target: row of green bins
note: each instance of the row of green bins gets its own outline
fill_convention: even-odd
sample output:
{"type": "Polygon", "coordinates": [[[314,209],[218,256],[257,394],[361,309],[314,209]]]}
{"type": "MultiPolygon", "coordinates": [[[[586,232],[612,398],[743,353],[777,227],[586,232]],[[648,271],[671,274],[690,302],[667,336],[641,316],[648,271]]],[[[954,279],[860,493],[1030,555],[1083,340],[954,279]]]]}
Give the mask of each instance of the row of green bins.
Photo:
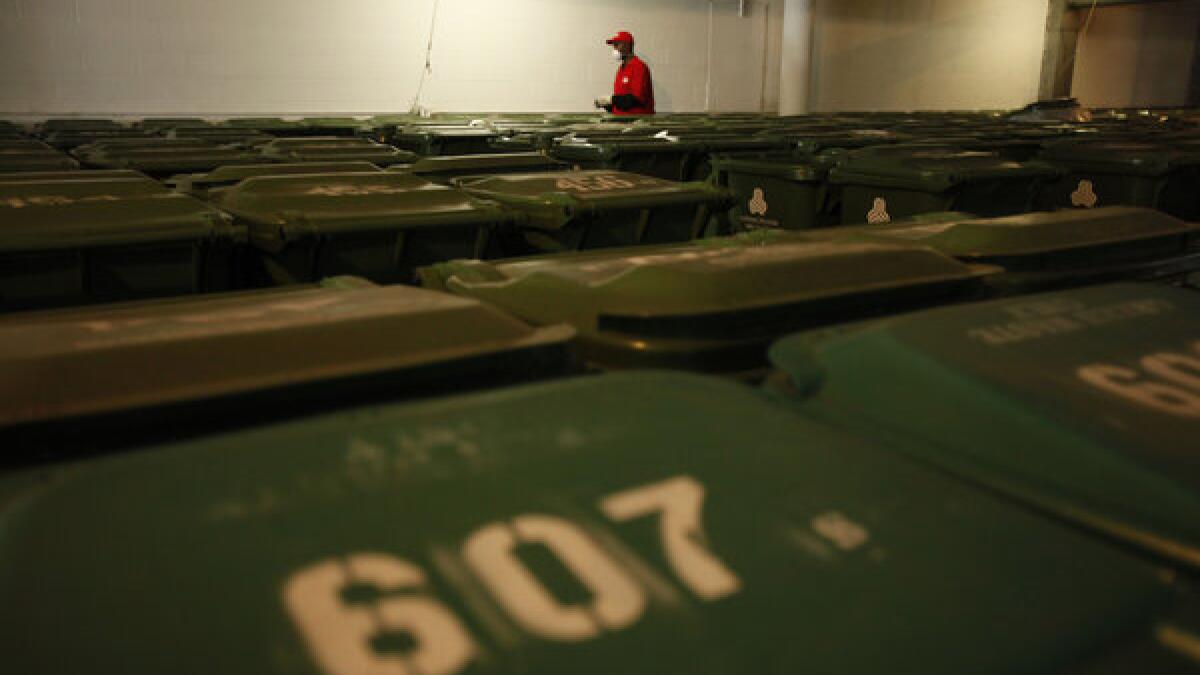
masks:
{"type": "Polygon", "coordinates": [[[79,168],[78,162],[54,148],[40,141],[32,139],[0,139],[0,173],[15,172],[69,170],[79,168]]]}
{"type": "Polygon", "coordinates": [[[214,197],[212,202],[248,229],[250,241],[261,254],[262,269],[253,274],[258,280],[278,284],[317,281],[328,276],[347,275],[361,276],[380,283],[412,282],[418,266],[459,258],[483,258],[499,256],[497,230],[508,225],[513,217],[495,204],[478,200],[459,190],[434,184],[410,174],[395,172],[370,172],[249,177],[214,197]]]}
{"type": "Polygon", "coordinates": [[[167,118],[147,118],[137,122],[134,126],[138,128],[160,133],[166,132],[173,129],[181,127],[200,128],[211,127],[212,125],[202,118],[190,117],[171,117],[167,118]]]}
{"type": "Polygon", "coordinates": [[[431,126],[407,125],[402,127],[389,129],[385,132],[383,140],[390,145],[424,156],[485,154],[502,151],[493,146],[492,142],[501,137],[499,132],[482,127],[462,126],[431,126]]]}
{"type": "Polygon", "coordinates": [[[637,247],[499,261],[451,261],[421,271],[425,286],[479,298],[535,324],[570,323],[578,329],[581,359],[598,369],[657,368],[685,369],[750,377],[760,375],[766,366],[766,347],[774,340],[800,329],[972,298],[982,291],[981,282],[995,268],[962,264],[927,247],[901,242],[868,242],[794,236],[781,240],[751,234],[663,246],[637,247]]]}
{"type": "MultiPolygon", "coordinates": [[[[1195,663],[1171,650],[1190,646],[1189,596],[1157,566],[849,435],[773,406],[745,386],[686,375],[643,373],[572,379],[427,402],[372,406],[121,455],[20,470],[0,479],[0,598],[8,667],[24,675],[61,675],[85,660],[94,672],[140,675],[421,673],[427,675],[593,673],[660,675],[920,673],[934,675],[1041,673],[1194,673],[1195,663]]],[[[272,361],[341,359],[354,352],[315,341],[305,350],[254,349],[272,361]]],[[[374,331],[362,331],[369,349],[398,344],[374,331]]],[[[415,322],[395,322],[398,343],[415,322]]],[[[406,353],[386,347],[380,358],[406,353]]]]}
{"type": "Polygon", "coordinates": [[[200,126],[181,125],[164,131],[163,135],[170,139],[189,139],[204,140],[217,145],[251,148],[261,147],[276,137],[251,129],[244,129],[225,126],[206,125],[200,126]]]}
{"type": "Polygon", "coordinates": [[[307,128],[308,136],[317,136],[354,137],[368,133],[370,129],[368,122],[350,117],[312,117],[301,120],[307,128]]]}
{"type": "Polygon", "coordinates": [[[730,213],[731,225],[737,230],[779,229],[798,230],[830,226],[839,222],[838,199],[827,182],[830,165],[829,159],[795,154],[757,157],[719,156],[713,160],[713,182],[732,193],[733,206],[730,213]]]}
{"type": "Polygon", "coordinates": [[[0,120],[0,140],[17,140],[27,138],[23,129],[10,121],[6,120],[0,120]]]}
{"type": "Polygon", "coordinates": [[[854,431],[979,486],[1194,575],[1200,570],[1200,476],[1195,449],[1200,427],[1200,354],[1196,338],[1200,327],[1200,296],[1193,291],[1161,285],[1123,283],[1096,286],[932,310],[839,330],[799,334],[775,345],[770,354],[780,373],[772,389],[789,397],[802,413],[854,431]]]}
{"type": "Polygon", "coordinates": [[[233,128],[253,131],[279,137],[309,135],[311,130],[300,120],[287,120],[275,117],[249,117],[247,118],[233,118],[225,121],[224,125],[233,128]]]}
{"type": "Polygon", "coordinates": [[[270,421],[367,402],[433,395],[561,375],[575,369],[567,344],[574,332],[567,326],[532,327],[477,301],[405,286],[380,287],[353,277],[334,277],[316,285],[165,299],[27,313],[7,317],[0,327],[0,464],[13,465],[136,447],[147,443],[270,421]]]}
{"type": "Polygon", "coordinates": [[[377,166],[368,162],[307,162],[305,163],[281,163],[222,166],[208,172],[176,175],[163,182],[177,191],[208,201],[217,195],[247,179],[262,176],[310,174],[360,173],[377,172],[382,170],[377,166]]]}
{"type": "Polygon", "coordinates": [[[882,223],[930,212],[957,211],[983,216],[998,216],[1018,214],[1033,210],[1036,198],[1043,187],[1059,177],[1059,170],[1051,166],[1035,162],[1021,163],[1005,159],[996,153],[963,150],[952,146],[899,144],[868,147],[845,154],[830,173],[828,182],[840,188],[843,224],[882,223]]]}
{"type": "Polygon", "coordinates": [[[260,149],[263,157],[274,161],[294,163],[299,162],[369,162],[381,167],[403,164],[410,164],[417,159],[417,155],[363,138],[331,137],[294,137],[277,139],[262,145],[260,149]]]}
{"type": "Polygon", "coordinates": [[[482,155],[467,155],[424,157],[406,167],[396,167],[390,170],[407,171],[431,181],[445,183],[471,176],[556,171],[568,169],[567,165],[542,154],[531,152],[527,153],[502,153],[482,155]]]}
{"type": "Polygon", "coordinates": [[[154,178],[165,178],[182,173],[209,171],[221,166],[259,163],[263,158],[256,152],[236,148],[217,146],[202,140],[152,138],[94,142],[76,149],[74,154],[89,168],[138,170],[154,178]]]}
{"type": "Polygon", "coordinates": [[[843,228],[827,232],[831,236],[847,235],[879,241],[909,242],[930,247],[966,263],[1001,266],[1006,272],[987,278],[992,293],[1004,295],[1120,280],[1150,280],[1173,283],[1200,269],[1200,227],[1155,210],[1132,207],[1103,207],[1092,210],[1065,210],[1054,212],[1038,212],[992,219],[977,219],[965,214],[931,214],[926,221],[843,228]]]}
{"type": "Polygon", "coordinates": [[[707,183],[681,183],[635,174],[602,170],[498,175],[461,179],[458,184],[477,197],[499,203],[521,214],[516,224],[519,236],[506,239],[505,249],[508,254],[554,252],[631,245],[687,241],[719,232],[724,227],[723,215],[728,205],[727,193],[707,183]]]}
{"type": "Polygon", "coordinates": [[[94,131],[127,129],[128,127],[111,119],[95,118],[50,118],[36,125],[36,131],[41,135],[63,131],[94,131]]]}
{"type": "Polygon", "coordinates": [[[213,208],[187,196],[173,193],[155,180],[133,173],[105,177],[85,172],[74,174],[0,175],[0,289],[0,312],[227,290],[240,283],[240,251],[246,240],[246,231],[213,208]]]}
{"type": "Polygon", "coordinates": [[[1043,208],[1089,208],[1108,205],[1141,206],[1155,208],[1190,221],[1200,221],[1200,148],[1189,148],[1149,142],[1111,141],[1072,141],[1048,144],[1041,159],[1062,168],[1062,178],[1046,188],[1041,199],[1043,208]]]}

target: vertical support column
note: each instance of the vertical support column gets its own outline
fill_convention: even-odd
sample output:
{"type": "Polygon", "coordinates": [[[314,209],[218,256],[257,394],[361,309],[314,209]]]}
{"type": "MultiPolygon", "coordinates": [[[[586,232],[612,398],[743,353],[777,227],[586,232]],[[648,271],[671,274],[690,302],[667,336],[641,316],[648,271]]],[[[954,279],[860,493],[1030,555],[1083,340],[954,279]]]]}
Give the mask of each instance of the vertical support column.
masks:
{"type": "Polygon", "coordinates": [[[785,115],[803,114],[809,112],[811,106],[812,54],[814,22],[815,0],[785,0],[780,79],[780,114],[785,115]]]}
{"type": "Polygon", "coordinates": [[[1081,20],[1080,11],[1069,8],[1069,0],[1049,0],[1046,32],[1039,92],[1039,100],[1071,97],[1075,61],[1081,20]]]}

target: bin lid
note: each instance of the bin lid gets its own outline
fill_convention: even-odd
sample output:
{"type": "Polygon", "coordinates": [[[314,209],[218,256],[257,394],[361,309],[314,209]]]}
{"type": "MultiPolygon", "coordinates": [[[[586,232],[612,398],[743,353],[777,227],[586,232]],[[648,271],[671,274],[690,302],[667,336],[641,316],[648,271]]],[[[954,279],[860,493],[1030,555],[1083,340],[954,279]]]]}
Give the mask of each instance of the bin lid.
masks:
{"type": "Polygon", "coordinates": [[[623,155],[665,154],[694,153],[703,151],[706,147],[700,140],[689,140],[647,137],[617,138],[613,137],[585,138],[575,138],[567,137],[556,143],[553,149],[554,156],[566,159],[614,159],[623,155]]]}
{"type": "Polygon", "coordinates": [[[483,223],[506,223],[512,218],[497,205],[478,200],[459,190],[435,184],[410,174],[394,172],[282,176],[263,176],[246,179],[215,198],[215,204],[250,225],[253,241],[269,250],[279,250],[291,240],[324,233],[483,223]]]}
{"type": "Polygon", "coordinates": [[[0,153],[6,153],[14,151],[24,152],[37,151],[41,151],[45,153],[57,153],[57,150],[45,143],[39,140],[26,138],[14,138],[10,139],[4,138],[0,140],[0,153]]]}
{"type": "Polygon", "coordinates": [[[700,204],[719,205],[727,201],[727,194],[719,188],[700,182],[684,183],[631,173],[607,170],[573,171],[507,174],[463,178],[457,183],[473,195],[502,203],[523,213],[526,217],[522,224],[535,228],[559,230],[578,217],[615,209],[641,209],[675,205],[700,204]]]}
{"type": "Polygon", "coordinates": [[[1060,141],[1045,144],[1042,157],[1047,161],[1066,164],[1076,169],[1158,176],[1181,167],[1200,165],[1200,151],[1165,144],[1131,141],[1093,141],[1060,141]]]}
{"type": "Polygon", "coordinates": [[[413,174],[432,179],[487,174],[521,172],[550,171],[566,168],[565,164],[540,153],[500,153],[481,155],[452,155],[422,158],[414,162],[409,169],[413,174]]]}
{"type": "Polygon", "coordinates": [[[156,174],[192,172],[210,170],[220,166],[239,164],[255,164],[263,162],[263,157],[259,153],[231,148],[207,147],[183,147],[177,148],[122,150],[116,148],[84,156],[84,161],[90,165],[105,168],[129,168],[156,174]]]}
{"type": "Polygon", "coordinates": [[[216,210],[190,197],[173,192],[143,177],[124,179],[105,179],[89,181],[48,181],[40,183],[0,183],[0,251],[9,253],[40,250],[81,249],[110,245],[174,241],[229,239],[245,239],[245,229],[233,226],[216,210]]]}
{"type": "Polygon", "coordinates": [[[97,170],[40,171],[22,172],[11,172],[0,175],[0,183],[32,183],[88,181],[116,179],[137,179],[154,182],[149,177],[139,171],[121,169],[115,170],[97,170]]]}
{"type": "Polygon", "coordinates": [[[751,389],[712,379],[655,373],[590,377],[424,403],[376,407],[0,477],[0,601],[8,609],[6,663],[24,675],[69,673],[82,657],[95,672],[257,675],[359,672],[668,674],[918,672],[928,674],[1059,672],[1152,630],[1164,620],[1182,601],[1156,568],[986,494],[763,402],[751,389]]]}
{"type": "Polygon", "coordinates": [[[827,177],[829,166],[814,162],[812,158],[792,155],[786,156],[743,157],[714,157],[712,161],[714,170],[726,172],[776,178],[798,182],[821,182],[827,177]]]}
{"type": "MultiPolygon", "coordinates": [[[[486,262],[461,260],[433,265],[421,272],[426,285],[485,300],[536,324],[567,322],[578,328],[583,339],[618,343],[645,362],[687,350],[705,354],[711,364],[692,362],[708,370],[742,369],[742,361],[727,366],[729,355],[718,348],[723,343],[733,346],[777,338],[799,328],[847,321],[878,313],[886,303],[895,303],[895,311],[960,297],[975,289],[993,267],[964,265],[927,247],[912,244],[837,240],[819,236],[750,234],[678,244],[607,249],[583,253],[486,262]]],[[[764,355],[760,349],[753,360],[760,366],[764,355]]]]}
{"type": "MultiPolygon", "coordinates": [[[[560,373],[566,368],[565,345],[574,332],[564,325],[535,328],[475,300],[406,286],[376,286],[360,279],[340,278],[322,285],[215,295],[26,314],[7,318],[0,326],[0,438],[20,427],[61,425],[158,408],[188,406],[187,416],[196,416],[216,400],[239,396],[243,415],[250,415],[246,396],[304,387],[328,388],[339,382],[338,400],[362,394],[393,396],[405,385],[421,384],[431,389],[430,368],[440,368],[439,378],[459,378],[458,388],[470,388],[497,368],[496,361],[528,351],[557,349],[560,373]]],[[[90,442],[76,433],[74,446],[87,446],[90,442]]],[[[28,433],[20,438],[30,444],[40,439],[28,433]]],[[[303,391],[286,396],[291,406],[303,391]]],[[[328,399],[335,395],[328,389],[318,395],[328,399]]]]}
{"type": "Polygon", "coordinates": [[[267,156],[293,162],[309,162],[320,163],[338,161],[346,162],[350,161],[367,162],[383,166],[413,163],[419,156],[414,153],[387,146],[378,145],[374,147],[327,147],[317,146],[292,149],[278,155],[263,153],[267,156]]]}
{"type": "Polygon", "coordinates": [[[62,154],[28,154],[30,155],[8,156],[0,155],[0,173],[46,171],[53,171],[74,170],[79,168],[79,163],[74,159],[62,154]]]}
{"type": "Polygon", "coordinates": [[[274,130],[281,131],[295,130],[303,128],[305,124],[297,120],[285,120],[280,118],[268,117],[252,117],[248,118],[231,118],[224,123],[229,127],[254,129],[269,132],[274,130]]]}
{"type": "Polygon", "coordinates": [[[309,136],[305,137],[276,138],[264,145],[264,151],[273,152],[284,152],[295,149],[321,147],[352,148],[389,148],[390,146],[383,145],[365,138],[330,136],[309,136]]]}
{"type": "Polygon", "coordinates": [[[185,192],[207,190],[216,187],[231,186],[249,178],[261,176],[306,174],[359,173],[379,172],[379,167],[368,162],[356,161],[352,162],[323,162],[256,164],[222,166],[206,173],[188,174],[175,177],[169,181],[178,189],[185,192]]]}
{"type": "Polygon", "coordinates": [[[802,334],[777,343],[771,350],[772,361],[811,396],[801,406],[817,415],[853,425],[864,434],[893,439],[898,450],[945,467],[969,480],[1015,496],[1059,518],[1132,544],[1189,568],[1200,568],[1200,458],[1195,451],[1200,425],[1200,357],[1195,339],[1200,322],[1200,293],[1166,286],[1115,284],[933,310],[887,319],[850,330],[802,334]]]}
{"type": "Polygon", "coordinates": [[[111,119],[89,118],[50,118],[37,125],[38,130],[49,132],[64,130],[68,131],[83,130],[106,130],[113,129],[120,130],[128,128],[111,119]]]}
{"type": "Polygon", "coordinates": [[[900,143],[911,140],[911,136],[886,129],[841,129],[834,131],[766,131],[761,133],[781,136],[793,142],[797,150],[807,153],[816,154],[831,148],[858,148],[876,145],[900,143]]]}
{"type": "Polygon", "coordinates": [[[1047,165],[1011,161],[994,152],[966,150],[951,146],[912,144],[874,145],[843,154],[838,164],[830,173],[829,181],[836,184],[857,184],[865,182],[870,185],[935,192],[943,192],[961,184],[1000,179],[1027,178],[1049,178],[1057,175],[1057,170],[1047,165]]]}
{"type": "Polygon", "coordinates": [[[421,126],[409,125],[398,131],[395,136],[399,138],[409,137],[436,138],[444,137],[449,138],[496,138],[500,136],[499,132],[487,128],[472,126],[421,126]]]}
{"type": "Polygon", "coordinates": [[[1062,210],[1055,212],[1036,212],[1008,217],[981,219],[965,215],[943,218],[938,222],[901,223],[845,228],[844,232],[854,232],[870,238],[911,241],[929,246],[963,261],[1001,265],[1011,272],[1034,272],[1047,277],[1061,277],[1084,271],[1098,272],[1105,268],[1137,267],[1187,256],[1191,258],[1190,268],[1200,267],[1200,226],[1187,223],[1157,210],[1132,207],[1105,207],[1088,210],[1062,210]]]}

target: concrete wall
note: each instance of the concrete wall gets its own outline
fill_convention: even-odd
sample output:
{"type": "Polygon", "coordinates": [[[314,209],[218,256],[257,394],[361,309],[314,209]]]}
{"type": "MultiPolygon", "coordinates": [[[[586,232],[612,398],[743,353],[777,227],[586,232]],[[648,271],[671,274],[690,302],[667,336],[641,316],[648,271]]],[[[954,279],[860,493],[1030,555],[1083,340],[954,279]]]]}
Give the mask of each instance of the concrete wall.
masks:
{"type": "MultiPolygon", "coordinates": [[[[435,0],[0,0],[0,112],[12,114],[215,114],[360,113],[407,111],[415,101],[435,0]]],[[[748,0],[746,17],[735,0],[439,0],[431,68],[420,105],[433,110],[510,111],[590,110],[592,99],[610,93],[615,66],[602,40],[620,28],[632,31],[638,39],[638,50],[652,67],[660,110],[754,111],[777,108],[779,52],[783,0],[748,0]]]]}
{"type": "Polygon", "coordinates": [[[1200,33],[1200,2],[1177,1],[1140,5],[1120,6],[1098,9],[1087,32],[1080,40],[1073,80],[1073,94],[1086,105],[1098,107],[1183,106],[1186,101],[1193,68],[1200,68],[1195,62],[1197,37],[1200,33]]]}
{"type": "Polygon", "coordinates": [[[815,16],[814,57],[815,80],[810,94],[811,107],[818,111],[853,110],[995,109],[1016,108],[1037,99],[1048,8],[1047,0],[817,0],[815,16]]]}

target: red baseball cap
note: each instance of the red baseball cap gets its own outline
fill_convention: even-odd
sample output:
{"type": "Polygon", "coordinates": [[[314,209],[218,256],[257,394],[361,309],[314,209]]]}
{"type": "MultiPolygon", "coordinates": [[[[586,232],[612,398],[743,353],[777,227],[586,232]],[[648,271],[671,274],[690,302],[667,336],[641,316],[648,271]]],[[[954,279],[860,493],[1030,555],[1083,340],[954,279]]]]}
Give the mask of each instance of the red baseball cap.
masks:
{"type": "Polygon", "coordinates": [[[634,39],[632,34],[626,31],[621,31],[605,42],[610,45],[620,43],[625,43],[634,44],[634,39]]]}

